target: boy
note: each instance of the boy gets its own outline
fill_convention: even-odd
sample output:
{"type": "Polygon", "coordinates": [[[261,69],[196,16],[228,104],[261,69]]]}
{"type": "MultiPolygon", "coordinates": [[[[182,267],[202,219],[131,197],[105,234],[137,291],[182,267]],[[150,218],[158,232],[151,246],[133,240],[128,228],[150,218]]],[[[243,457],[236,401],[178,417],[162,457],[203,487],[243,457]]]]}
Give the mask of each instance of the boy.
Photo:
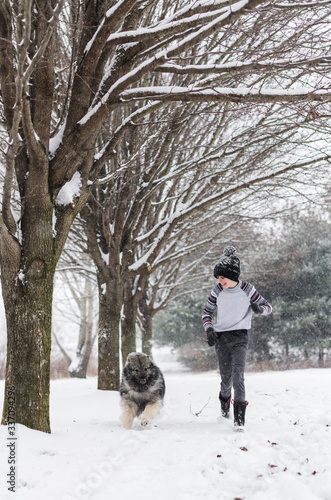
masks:
{"type": "Polygon", "coordinates": [[[220,262],[214,267],[214,275],[218,282],[211,292],[204,309],[202,318],[204,328],[207,334],[207,341],[209,346],[215,346],[216,353],[218,360],[221,378],[221,389],[219,395],[222,417],[229,418],[232,385],[234,390],[234,424],[235,430],[243,430],[245,422],[245,414],[247,403],[245,399],[244,371],[246,362],[248,343],[248,331],[251,327],[252,311],[257,314],[267,315],[271,313],[272,307],[256,290],[254,286],[246,282],[239,280],[240,270],[240,259],[235,254],[235,247],[227,246],[224,250],[220,262]],[[212,325],[212,316],[216,309],[217,317],[216,322],[212,325]]]}

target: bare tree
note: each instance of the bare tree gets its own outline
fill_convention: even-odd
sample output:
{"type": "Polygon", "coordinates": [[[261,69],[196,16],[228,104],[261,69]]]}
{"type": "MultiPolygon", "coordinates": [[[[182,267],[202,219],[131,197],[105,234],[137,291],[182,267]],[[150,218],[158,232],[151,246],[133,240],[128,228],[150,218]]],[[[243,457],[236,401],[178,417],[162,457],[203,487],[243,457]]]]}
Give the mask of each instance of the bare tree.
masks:
{"type": "MultiPolygon", "coordinates": [[[[74,322],[79,323],[79,329],[78,338],[75,356],[71,356],[64,347],[61,341],[59,332],[53,327],[53,336],[63,355],[68,364],[68,371],[71,377],[82,378],[86,378],[87,374],[87,370],[96,336],[95,331],[95,312],[94,308],[96,287],[90,275],[81,274],[82,268],[80,268],[80,273],[75,271],[70,267],[58,274],[57,279],[61,285],[61,290],[66,287],[70,290],[70,295],[76,306],[77,312],[70,312],[67,323],[74,322]]],[[[60,295],[57,301],[54,301],[54,305],[62,316],[68,315],[67,311],[68,307],[68,298],[63,299],[60,295]]]]}
{"type": "MultiPolygon", "coordinates": [[[[108,161],[116,155],[115,150],[125,132],[164,103],[177,101],[224,102],[316,102],[319,106],[331,99],[324,76],[329,60],[325,55],[327,18],[329,2],[279,2],[260,0],[229,1],[207,0],[181,5],[170,2],[168,11],[157,1],[148,2],[132,0],[75,1],[59,0],[2,0],[0,7],[0,62],[1,108],[7,146],[5,151],[6,171],[3,188],[2,212],[0,220],[0,254],[2,287],[6,313],[8,339],[6,378],[6,388],[16,386],[16,422],[50,433],[49,402],[49,371],[53,282],[55,269],[74,219],[83,207],[91,192],[91,187],[108,161]],[[222,66],[243,58],[249,47],[246,29],[249,25],[255,34],[256,54],[260,51],[257,29],[264,23],[274,23],[263,34],[261,66],[235,69],[236,75],[243,75],[243,88],[218,87],[218,75],[197,81],[193,86],[168,85],[144,87],[144,77],[161,67],[168,72],[170,63],[193,65],[196,75],[200,70],[195,63],[207,51],[212,54],[218,44],[218,33],[229,33],[224,45],[222,66]],[[103,141],[100,134],[114,112],[120,114],[120,125],[103,141]],[[286,40],[294,39],[297,46],[308,37],[311,43],[293,57],[286,47],[286,40]],[[14,179],[18,186],[20,210],[18,219],[13,212],[12,197],[14,179]],[[126,102],[149,99],[145,105],[138,105],[132,113],[125,113],[126,102]],[[269,79],[264,77],[266,64],[271,64],[273,73],[269,79]],[[276,60],[269,61],[271,56],[284,57],[283,66],[276,60]],[[300,28],[297,35],[292,28],[294,18],[300,28]],[[282,22],[284,35],[275,35],[282,22]],[[287,29],[283,21],[292,19],[291,27],[287,29]],[[314,81],[312,73],[323,75],[314,81]],[[191,49],[194,60],[187,58],[191,49]]],[[[7,422],[7,401],[5,397],[2,423],[7,422]]],[[[107,330],[104,341],[109,342],[107,330]]]]}
{"type": "MultiPolygon", "coordinates": [[[[118,356],[121,347],[123,359],[136,348],[135,328],[138,309],[150,317],[152,309],[143,302],[147,289],[152,290],[150,277],[156,270],[162,277],[170,262],[175,266],[190,250],[190,233],[198,231],[200,227],[218,225],[218,231],[237,220],[236,213],[253,218],[266,216],[268,211],[258,195],[277,196],[280,187],[290,186],[293,190],[304,177],[308,182],[307,170],[328,158],[327,154],[316,155],[309,152],[309,143],[305,149],[306,161],[298,161],[299,150],[302,155],[302,120],[293,122],[293,115],[282,116],[274,105],[257,114],[255,110],[230,111],[226,104],[224,108],[204,107],[194,104],[179,110],[168,106],[165,110],[156,111],[144,128],[133,127],[129,136],[125,138],[114,163],[120,165],[121,176],[114,176],[111,163],[82,213],[86,223],[89,249],[98,269],[101,318],[103,318],[99,341],[99,389],[118,388],[120,370],[118,356]],[[247,207],[247,201],[254,196],[254,208],[247,207]]],[[[216,232],[213,228],[207,238],[204,231],[191,248],[211,242],[216,232]]],[[[144,319],[140,313],[140,323],[144,326],[144,319]]]]}

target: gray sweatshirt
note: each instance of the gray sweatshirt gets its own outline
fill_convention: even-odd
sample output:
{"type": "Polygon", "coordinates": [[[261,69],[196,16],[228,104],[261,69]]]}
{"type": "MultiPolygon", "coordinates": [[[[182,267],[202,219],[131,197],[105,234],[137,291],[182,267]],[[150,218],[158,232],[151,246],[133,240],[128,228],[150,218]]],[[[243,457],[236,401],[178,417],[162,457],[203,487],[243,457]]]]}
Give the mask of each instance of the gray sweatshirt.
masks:
{"type": "Polygon", "coordinates": [[[262,307],[262,315],[269,315],[272,311],[272,307],[257,291],[254,286],[249,283],[240,280],[235,288],[223,289],[221,285],[217,284],[213,289],[208,299],[204,309],[202,319],[204,328],[206,331],[209,327],[213,327],[216,332],[220,332],[243,329],[248,330],[251,328],[252,309],[250,303],[251,301],[262,307]],[[212,317],[215,310],[217,313],[217,318],[214,324],[212,322],[212,317]]]}

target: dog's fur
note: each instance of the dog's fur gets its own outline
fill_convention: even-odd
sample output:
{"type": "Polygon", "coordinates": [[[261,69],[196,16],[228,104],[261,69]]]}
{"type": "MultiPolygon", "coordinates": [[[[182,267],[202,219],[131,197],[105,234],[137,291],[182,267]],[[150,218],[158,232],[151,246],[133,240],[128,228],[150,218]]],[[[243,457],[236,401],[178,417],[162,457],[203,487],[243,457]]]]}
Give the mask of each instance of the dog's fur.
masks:
{"type": "Polygon", "coordinates": [[[162,372],[145,353],[130,353],[123,370],[120,388],[121,403],[122,409],[121,419],[122,425],[126,429],[131,429],[134,418],[139,417],[142,425],[146,425],[155,418],[163,404],[165,389],[165,384],[162,372]]]}

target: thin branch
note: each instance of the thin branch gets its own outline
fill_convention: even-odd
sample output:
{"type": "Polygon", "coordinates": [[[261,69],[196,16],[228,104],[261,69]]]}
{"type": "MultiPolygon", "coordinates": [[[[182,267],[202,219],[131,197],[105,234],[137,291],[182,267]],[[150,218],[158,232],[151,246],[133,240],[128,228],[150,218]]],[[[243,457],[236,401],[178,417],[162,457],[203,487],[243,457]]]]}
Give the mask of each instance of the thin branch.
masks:
{"type": "Polygon", "coordinates": [[[191,403],[190,404],[190,410],[191,414],[197,417],[201,416],[200,415],[203,411],[208,405],[210,401],[211,397],[210,396],[206,404],[197,412],[193,412],[192,410],[191,403]]]}
{"type": "MultiPolygon", "coordinates": [[[[128,129],[138,123],[143,117],[156,111],[164,105],[164,103],[152,103],[154,104],[149,104],[135,111],[127,118],[123,122],[116,130],[107,145],[105,145],[101,152],[98,153],[95,157],[93,168],[92,167],[90,178],[94,178],[101,169],[110,158],[116,154],[115,148],[128,129]]],[[[117,171],[110,175],[118,174],[118,171],[117,171]]],[[[98,181],[103,183],[103,180],[98,181]]]]}
{"type": "MultiPolygon", "coordinates": [[[[65,4],[65,0],[59,0],[59,2],[53,11],[53,15],[48,24],[47,30],[39,47],[26,69],[23,76],[22,81],[22,86],[26,87],[25,86],[29,81],[34,70],[35,70],[36,66],[42,57],[57,26],[59,16],[65,4]]],[[[31,9],[29,8],[29,20],[31,24],[31,9]]]]}

